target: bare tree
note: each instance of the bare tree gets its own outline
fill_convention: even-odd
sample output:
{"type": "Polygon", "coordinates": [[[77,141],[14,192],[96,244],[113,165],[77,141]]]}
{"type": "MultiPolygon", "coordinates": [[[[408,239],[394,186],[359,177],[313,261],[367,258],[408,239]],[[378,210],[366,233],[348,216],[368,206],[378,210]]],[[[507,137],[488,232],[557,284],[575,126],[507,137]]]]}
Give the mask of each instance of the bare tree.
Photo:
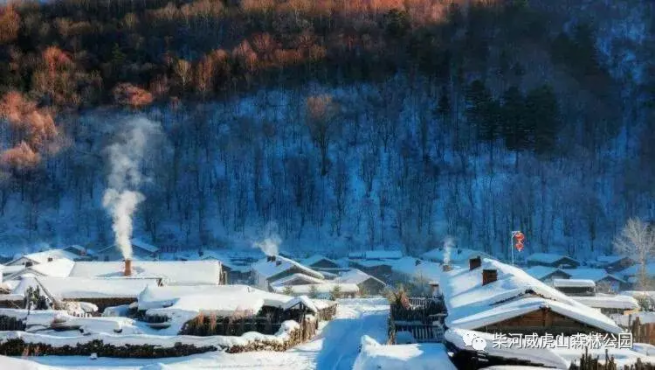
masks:
{"type": "Polygon", "coordinates": [[[646,266],[648,259],[653,261],[654,251],[654,226],[643,222],[636,218],[630,218],[620,234],[615,240],[614,245],[616,252],[630,256],[637,260],[640,266],[637,278],[637,282],[640,286],[644,286],[647,281],[646,270],[646,266]]]}

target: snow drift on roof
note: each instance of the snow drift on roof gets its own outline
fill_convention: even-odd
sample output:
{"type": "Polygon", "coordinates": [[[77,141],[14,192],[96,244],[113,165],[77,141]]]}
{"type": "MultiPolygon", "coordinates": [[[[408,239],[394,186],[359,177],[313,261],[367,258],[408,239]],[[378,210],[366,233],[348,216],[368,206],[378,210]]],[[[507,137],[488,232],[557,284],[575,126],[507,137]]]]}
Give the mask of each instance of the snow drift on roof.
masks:
{"type": "MultiPolygon", "coordinates": [[[[132,260],[132,278],[161,278],[164,285],[217,285],[221,274],[221,267],[219,262],[214,260],[202,261],[136,261],[132,260]]],[[[71,277],[97,278],[123,278],[124,266],[124,261],[104,262],[76,262],[70,274],[71,277]]]]}
{"type": "Polygon", "coordinates": [[[594,296],[581,296],[571,297],[575,300],[590,307],[601,309],[615,309],[632,310],[640,308],[639,304],[633,297],[622,295],[616,295],[598,294],[594,296]]]}
{"type": "Polygon", "coordinates": [[[273,286],[283,286],[290,285],[288,283],[296,279],[300,279],[304,281],[308,284],[321,284],[325,282],[323,279],[318,279],[314,277],[300,273],[294,273],[294,274],[287,276],[283,278],[272,281],[271,284],[273,286]]]}
{"type": "Polygon", "coordinates": [[[570,275],[561,270],[557,268],[546,266],[536,265],[538,266],[533,266],[524,270],[533,277],[539,280],[543,279],[556,272],[560,272],[564,274],[569,276],[570,275]]]}
{"type": "Polygon", "coordinates": [[[304,273],[308,275],[322,280],[324,277],[321,273],[299,263],[290,259],[280,256],[276,256],[276,261],[269,261],[264,259],[252,265],[252,269],[262,276],[267,279],[280,273],[295,267],[302,271],[304,273]]]}
{"type": "Polygon", "coordinates": [[[303,265],[308,266],[310,266],[320,261],[325,260],[332,263],[337,264],[335,261],[322,255],[318,254],[315,254],[311,256],[301,261],[300,261],[303,265]]]}
{"type": "Polygon", "coordinates": [[[591,280],[597,282],[608,277],[620,281],[624,280],[615,275],[608,274],[606,270],[602,269],[594,268],[576,268],[574,269],[562,269],[570,275],[572,279],[582,279],[591,280]]]}
{"type": "Polygon", "coordinates": [[[47,262],[31,266],[31,267],[27,269],[34,272],[38,275],[56,277],[65,277],[69,276],[71,271],[75,264],[75,262],[69,259],[65,258],[61,258],[51,262],[47,262]]]}
{"type": "MultiPolygon", "coordinates": [[[[54,249],[50,250],[34,253],[23,255],[22,257],[26,258],[38,264],[48,262],[48,258],[52,258],[54,260],[62,258],[66,258],[72,260],[78,257],[78,256],[70,252],[66,251],[62,249],[54,249]]],[[[17,261],[20,257],[9,263],[11,264],[17,261]]]]}
{"type": "Polygon", "coordinates": [[[551,264],[557,262],[558,260],[565,259],[579,263],[576,260],[568,256],[556,254],[548,253],[535,253],[527,257],[527,261],[532,262],[542,262],[551,264]]]}
{"type": "Polygon", "coordinates": [[[579,287],[590,288],[594,288],[597,286],[593,280],[585,279],[553,279],[553,287],[579,287]]]}
{"type": "Polygon", "coordinates": [[[337,287],[339,287],[341,293],[358,293],[359,289],[357,285],[353,284],[346,284],[338,283],[327,282],[320,284],[310,284],[283,286],[275,286],[271,288],[278,293],[284,292],[286,288],[290,288],[294,294],[310,294],[315,288],[317,293],[330,293],[337,287]]]}
{"type": "Polygon", "coordinates": [[[344,272],[338,276],[335,280],[336,283],[340,283],[359,284],[369,279],[372,279],[384,285],[385,283],[374,277],[370,275],[365,273],[358,269],[351,269],[351,270],[344,272]]]}
{"type": "MultiPolygon", "coordinates": [[[[136,298],[146,287],[153,286],[157,286],[157,279],[132,279],[128,278],[104,279],[74,278],[46,277],[32,278],[45,289],[50,296],[58,300],[92,298],[136,298]]],[[[11,293],[16,294],[24,294],[27,285],[20,285],[11,293]]]]}

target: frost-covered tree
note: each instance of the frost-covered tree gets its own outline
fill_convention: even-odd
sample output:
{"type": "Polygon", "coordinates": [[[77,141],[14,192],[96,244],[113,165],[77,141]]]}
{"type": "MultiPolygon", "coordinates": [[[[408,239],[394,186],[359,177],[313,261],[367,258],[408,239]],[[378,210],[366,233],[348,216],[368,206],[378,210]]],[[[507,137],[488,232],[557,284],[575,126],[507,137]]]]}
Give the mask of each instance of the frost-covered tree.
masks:
{"type": "Polygon", "coordinates": [[[649,260],[653,260],[654,252],[654,229],[653,225],[643,222],[637,218],[630,218],[627,222],[620,235],[615,238],[614,245],[616,252],[630,256],[637,260],[640,266],[637,278],[637,283],[643,286],[646,282],[646,265],[649,260]]]}

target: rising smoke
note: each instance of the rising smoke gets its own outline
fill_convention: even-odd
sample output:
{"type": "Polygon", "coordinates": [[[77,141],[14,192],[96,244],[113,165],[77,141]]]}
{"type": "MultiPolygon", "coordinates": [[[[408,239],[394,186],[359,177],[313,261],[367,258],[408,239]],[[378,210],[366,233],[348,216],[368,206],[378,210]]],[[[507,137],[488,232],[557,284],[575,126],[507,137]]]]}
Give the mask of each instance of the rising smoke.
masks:
{"type": "Polygon", "coordinates": [[[144,195],[140,193],[139,189],[145,178],[141,171],[145,155],[149,152],[149,145],[161,136],[161,128],[159,124],[144,118],[135,118],[127,121],[121,126],[114,142],[105,149],[106,156],[109,169],[108,186],[103,197],[103,205],[112,217],[116,246],[120,249],[124,258],[128,259],[132,257],[132,248],[130,240],[132,235],[133,227],[132,217],[139,203],[145,199],[144,195]]]}
{"type": "Polygon", "coordinates": [[[446,236],[443,240],[443,264],[447,266],[450,262],[450,258],[452,250],[452,249],[455,245],[455,240],[454,238],[450,236],[446,236]]]}
{"type": "Polygon", "coordinates": [[[277,256],[279,252],[279,245],[281,244],[282,240],[278,233],[278,228],[276,222],[269,222],[265,227],[264,231],[263,236],[259,241],[254,242],[252,246],[255,248],[259,248],[265,255],[270,256],[277,256]]]}

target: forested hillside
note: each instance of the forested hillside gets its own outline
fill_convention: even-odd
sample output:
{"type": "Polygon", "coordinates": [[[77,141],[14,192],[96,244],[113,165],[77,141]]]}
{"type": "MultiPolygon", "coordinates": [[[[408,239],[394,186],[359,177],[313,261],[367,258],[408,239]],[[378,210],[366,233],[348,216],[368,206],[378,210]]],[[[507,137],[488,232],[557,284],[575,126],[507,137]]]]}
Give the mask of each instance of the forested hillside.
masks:
{"type": "Polygon", "coordinates": [[[272,227],[280,235],[285,249],[320,250],[333,253],[398,245],[415,254],[452,239],[457,245],[506,254],[511,230],[523,230],[531,251],[559,250],[582,256],[611,251],[613,238],[630,216],[653,222],[654,204],[654,2],[617,1],[311,0],[174,1],[156,0],[60,0],[50,3],[22,2],[0,8],[0,108],[1,120],[0,244],[23,247],[36,242],[99,245],[112,243],[111,220],[101,203],[107,183],[107,148],[127,122],[141,116],[161,125],[165,136],[153,138],[142,168],[145,178],[141,190],[146,197],[137,210],[134,233],[165,247],[180,248],[247,246],[272,227]]]}

